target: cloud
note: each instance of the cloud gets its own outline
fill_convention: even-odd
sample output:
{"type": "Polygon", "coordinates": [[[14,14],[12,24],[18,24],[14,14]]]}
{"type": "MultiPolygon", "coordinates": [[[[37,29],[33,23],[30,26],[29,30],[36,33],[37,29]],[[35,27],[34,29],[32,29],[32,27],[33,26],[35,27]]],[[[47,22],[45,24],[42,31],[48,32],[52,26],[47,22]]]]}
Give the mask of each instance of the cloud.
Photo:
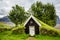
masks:
{"type": "Polygon", "coordinates": [[[37,1],[41,1],[43,4],[50,3],[52,4],[53,3],[55,7],[56,13],[59,17],[60,15],[60,0],[0,0],[0,15],[8,15],[8,12],[13,8],[11,7],[16,5],[14,4],[17,4],[25,8],[26,11],[29,10],[30,6],[31,8],[32,3],[36,2],[37,1]]]}
{"type": "Polygon", "coordinates": [[[55,5],[55,6],[57,17],[58,15],[60,19],[60,4],[59,4],[55,5]]]}

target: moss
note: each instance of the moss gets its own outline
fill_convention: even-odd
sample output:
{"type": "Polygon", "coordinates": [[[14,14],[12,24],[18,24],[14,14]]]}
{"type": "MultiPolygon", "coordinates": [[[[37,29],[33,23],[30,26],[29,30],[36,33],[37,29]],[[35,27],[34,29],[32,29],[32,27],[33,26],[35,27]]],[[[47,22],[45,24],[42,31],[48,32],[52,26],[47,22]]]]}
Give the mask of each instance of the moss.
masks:
{"type": "Polygon", "coordinates": [[[54,35],[54,34],[57,35],[57,34],[60,35],[60,30],[55,29],[55,28],[44,23],[38,19],[36,17],[36,19],[41,25],[42,26],[38,29],[42,30],[43,28],[46,33],[50,32],[54,35]],[[47,31],[48,31],[49,32],[47,32],[47,31]],[[53,34],[53,32],[54,32],[54,33],[53,34]]]}

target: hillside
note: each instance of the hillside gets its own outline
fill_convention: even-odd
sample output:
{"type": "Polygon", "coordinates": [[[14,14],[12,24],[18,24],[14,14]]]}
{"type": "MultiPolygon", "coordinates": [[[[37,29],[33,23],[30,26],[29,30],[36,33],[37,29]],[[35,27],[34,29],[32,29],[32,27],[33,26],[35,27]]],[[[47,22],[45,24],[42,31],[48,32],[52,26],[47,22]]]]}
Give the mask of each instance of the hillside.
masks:
{"type": "Polygon", "coordinates": [[[15,24],[11,22],[9,18],[7,17],[9,16],[4,16],[6,17],[0,18],[0,22],[2,22],[11,26],[15,26],[15,24]]]}

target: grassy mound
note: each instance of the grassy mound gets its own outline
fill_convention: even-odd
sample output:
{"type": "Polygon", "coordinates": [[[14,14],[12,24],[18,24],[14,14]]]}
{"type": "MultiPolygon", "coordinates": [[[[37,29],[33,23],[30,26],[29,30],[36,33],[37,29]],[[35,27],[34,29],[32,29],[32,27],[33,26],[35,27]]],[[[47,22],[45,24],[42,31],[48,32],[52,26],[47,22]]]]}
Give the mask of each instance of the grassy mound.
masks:
{"type": "MultiPolygon", "coordinates": [[[[40,31],[40,34],[50,35],[57,36],[55,35],[60,35],[60,30],[55,29],[55,28],[48,25],[36,18],[36,19],[41,25],[40,29],[39,27],[40,31]]],[[[24,33],[24,28],[25,30],[24,23],[20,24],[22,25],[17,25],[19,26],[12,29],[13,33],[15,32],[16,33],[24,33]]]]}
{"type": "Polygon", "coordinates": [[[11,28],[11,27],[3,22],[0,22],[0,28],[11,28]]]}
{"type": "Polygon", "coordinates": [[[8,25],[2,22],[0,22],[0,32],[7,31],[7,30],[11,30],[11,27],[8,25]]]}
{"type": "Polygon", "coordinates": [[[23,24],[19,25],[18,26],[13,28],[12,31],[13,34],[24,34],[25,32],[25,26],[24,28],[23,24]]]}
{"type": "Polygon", "coordinates": [[[36,18],[39,23],[41,24],[40,31],[42,34],[54,35],[60,35],[60,30],[55,29],[55,28],[48,25],[44,23],[38,19],[36,18]]]}

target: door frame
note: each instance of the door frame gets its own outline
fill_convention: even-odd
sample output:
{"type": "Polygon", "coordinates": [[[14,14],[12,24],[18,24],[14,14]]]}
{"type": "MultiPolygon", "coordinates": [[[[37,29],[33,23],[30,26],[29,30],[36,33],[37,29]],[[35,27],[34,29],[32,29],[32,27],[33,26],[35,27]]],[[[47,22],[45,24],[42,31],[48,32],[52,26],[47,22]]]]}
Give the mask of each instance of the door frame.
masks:
{"type": "Polygon", "coordinates": [[[35,26],[29,26],[29,34],[30,36],[34,36],[35,34],[35,26]]]}

